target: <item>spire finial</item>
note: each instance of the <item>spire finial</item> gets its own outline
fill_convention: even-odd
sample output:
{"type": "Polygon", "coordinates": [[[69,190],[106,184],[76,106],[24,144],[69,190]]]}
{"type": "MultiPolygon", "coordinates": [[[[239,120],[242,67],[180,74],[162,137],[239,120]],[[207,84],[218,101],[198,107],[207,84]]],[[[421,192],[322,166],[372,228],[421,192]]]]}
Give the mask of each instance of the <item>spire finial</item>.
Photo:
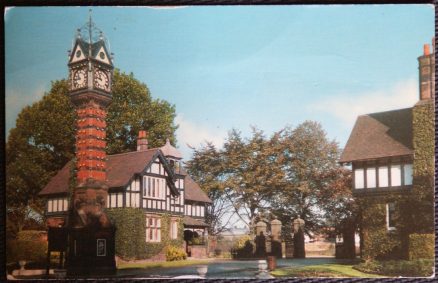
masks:
{"type": "MultiPolygon", "coordinates": [[[[89,12],[89,24],[88,22],[89,26],[89,42],[90,46],[92,43],[92,10],[90,7],[89,12]]],[[[90,49],[91,51],[91,48],[90,49]]]]}

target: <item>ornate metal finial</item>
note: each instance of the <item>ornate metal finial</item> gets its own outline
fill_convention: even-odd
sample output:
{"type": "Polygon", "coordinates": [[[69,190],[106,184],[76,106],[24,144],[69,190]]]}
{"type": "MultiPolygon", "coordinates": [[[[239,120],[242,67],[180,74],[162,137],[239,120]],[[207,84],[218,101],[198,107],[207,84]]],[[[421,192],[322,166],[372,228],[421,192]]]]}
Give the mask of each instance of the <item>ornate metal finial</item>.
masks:
{"type": "MultiPolygon", "coordinates": [[[[92,9],[89,9],[89,13],[87,22],[81,27],[77,29],[76,36],[75,36],[77,40],[82,40],[88,43],[91,47],[95,42],[102,41],[104,42],[106,47],[109,52],[111,55],[109,42],[103,32],[103,31],[98,28],[93,20],[92,15],[92,9]]],[[[89,52],[91,52],[91,48],[90,47],[89,52]]]]}
{"type": "Polygon", "coordinates": [[[88,24],[89,30],[89,44],[92,44],[92,9],[89,9],[89,20],[88,24]]]}

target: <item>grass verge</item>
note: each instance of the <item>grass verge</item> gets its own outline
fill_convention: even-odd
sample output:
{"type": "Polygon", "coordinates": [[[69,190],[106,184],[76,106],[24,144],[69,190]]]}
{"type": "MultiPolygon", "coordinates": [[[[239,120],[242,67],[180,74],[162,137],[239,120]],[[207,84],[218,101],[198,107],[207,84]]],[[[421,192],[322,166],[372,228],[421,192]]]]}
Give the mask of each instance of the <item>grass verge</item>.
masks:
{"type": "Polygon", "coordinates": [[[120,269],[137,269],[158,268],[167,268],[180,267],[192,265],[205,264],[206,264],[212,261],[210,260],[182,260],[178,261],[174,261],[152,262],[142,262],[132,263],[128,262],[124,263],[120,263],[117,268],[120,269]]]}
{"type": "Polygon", "coordinates": [[[276,277],[350,277],[373,278],[381,278],[384,276],[361,272],[352,268],[354,265],[334,264],[325,264],[321,265],[317,265],[300,267],[294,267],[280,268],[275,270],[270,273],[276,277]]]}

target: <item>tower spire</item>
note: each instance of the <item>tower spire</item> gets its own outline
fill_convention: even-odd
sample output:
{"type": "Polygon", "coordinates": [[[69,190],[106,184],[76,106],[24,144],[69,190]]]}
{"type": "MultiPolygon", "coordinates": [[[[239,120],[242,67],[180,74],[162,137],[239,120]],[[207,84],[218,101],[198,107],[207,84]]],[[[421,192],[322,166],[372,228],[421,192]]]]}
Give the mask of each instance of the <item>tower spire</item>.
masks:
{"type": "Polygon", "coordinates": [[[93,43],[91,37],[92,30],[91,28],[93,24],[92,25],[91,15],[92,11],[90,8],[88,11],[88,32],[89,38],[90,42],[89,40],[90,46],[93,43]]]}

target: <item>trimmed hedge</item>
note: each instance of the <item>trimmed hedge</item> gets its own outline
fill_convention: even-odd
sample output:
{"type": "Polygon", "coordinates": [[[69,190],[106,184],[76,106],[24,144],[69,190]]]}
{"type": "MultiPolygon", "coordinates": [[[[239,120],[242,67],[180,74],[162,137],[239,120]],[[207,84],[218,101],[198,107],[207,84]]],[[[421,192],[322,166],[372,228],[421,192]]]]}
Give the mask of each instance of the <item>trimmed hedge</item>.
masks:
{"type": "Polygon", "coordinates": [[[434,234],[411,234],[409,237],[409,259],[411,260],[422,259],[433,259],[434,257],[434,250],[435,246],[434,243],[435,237],[434,239],[434,234]]]}
{"type": "Polygon", "coordinates": [[[16,240],[15,240],[7,240],[7,263],[17,262],[21,260],[36,262],[45,262],[47,254],[47,249],[48,247],[47,242],[41,241],[16,240]]]}
{"type": "Polygon", "coordinates": [[[432,259],[419,259],[411,261],[403,260],[377,261],[368,261],[352,267],[355,269],[367,273],[378,274],[388,276],[420,277],[428,277],[433,274],[434,260],[432,259]]]}

